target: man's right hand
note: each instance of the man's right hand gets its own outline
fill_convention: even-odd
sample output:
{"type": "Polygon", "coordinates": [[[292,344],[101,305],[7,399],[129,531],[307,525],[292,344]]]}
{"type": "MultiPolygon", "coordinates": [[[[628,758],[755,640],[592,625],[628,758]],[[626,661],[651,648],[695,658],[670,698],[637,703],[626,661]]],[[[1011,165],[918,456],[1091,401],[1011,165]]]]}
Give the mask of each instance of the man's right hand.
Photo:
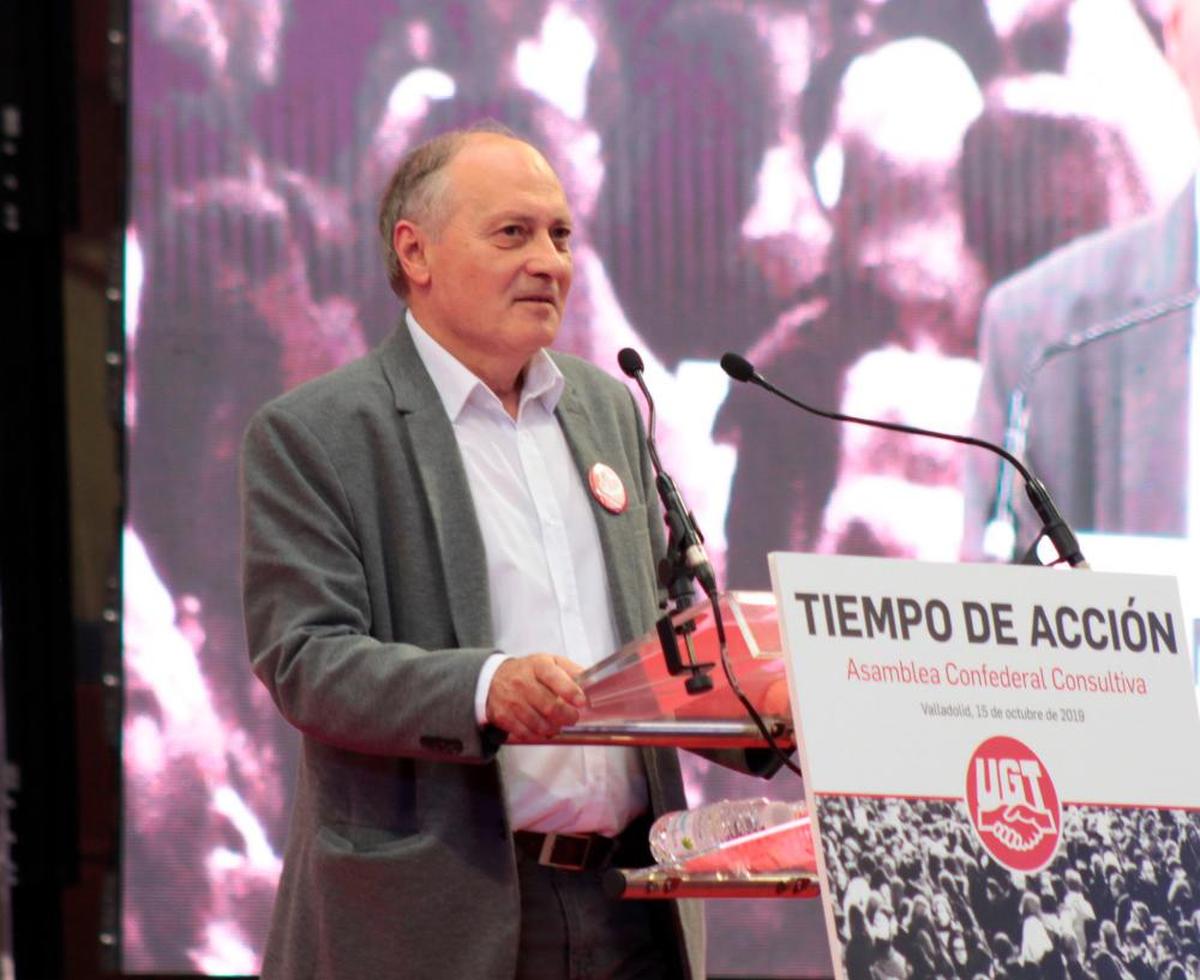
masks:
{"type": "Polygon", "coordinates": [[[579,717],[579,709],[586,705],[586,697],[573,678],[583,669],[565,657],[543,653],[508,659],[503,662],[492,677],[486,700],[486,716],[488,722],[509,734],[509,743],[527,743],[544,741],[564,727],[575,723],[579,717]]]}

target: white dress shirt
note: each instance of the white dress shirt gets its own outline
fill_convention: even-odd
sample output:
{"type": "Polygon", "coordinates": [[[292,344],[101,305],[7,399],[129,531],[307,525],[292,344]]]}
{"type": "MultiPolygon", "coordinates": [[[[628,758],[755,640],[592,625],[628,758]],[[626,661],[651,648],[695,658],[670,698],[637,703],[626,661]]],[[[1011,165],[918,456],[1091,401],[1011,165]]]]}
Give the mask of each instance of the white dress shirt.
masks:
{"type": "MultiPolygon", "coordinates": [[[[585,668],[616,650],[617,640],[603,556],[588,494],[554,413],[565,384],[562,374],[543,350],[527,366],[516,420],[508,414],[496,394],[430,336],[409,312],[406,324],[454,429],[485,547],[494,642],[502,653],[487,660],[476,689],[476,716],[482,725],[490,680],[505,657],[539,653],[562,654],[585,668]]],[[[614,836],[648,806],[646,780],[638,750],[626,748],[522,745],[501,747],[499,758],[511,828],[544,832],[596,832],[614,836]]]]}

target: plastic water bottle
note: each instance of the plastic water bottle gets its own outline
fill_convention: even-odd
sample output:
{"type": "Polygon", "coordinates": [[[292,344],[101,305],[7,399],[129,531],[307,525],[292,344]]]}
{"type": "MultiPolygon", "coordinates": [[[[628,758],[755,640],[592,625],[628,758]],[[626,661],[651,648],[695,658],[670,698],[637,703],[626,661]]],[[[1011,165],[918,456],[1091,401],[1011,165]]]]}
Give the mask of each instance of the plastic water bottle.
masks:
{"type": "Polygon", "coordinates": [[[655,860],[660,863],[678,862],[723,843],[802,817],[805,811],[804,804],[758,798],[736,800],[725,800],[700,806],[696,808],[663,814],[653,824],[650,831],[650,847],[655,860]]]}

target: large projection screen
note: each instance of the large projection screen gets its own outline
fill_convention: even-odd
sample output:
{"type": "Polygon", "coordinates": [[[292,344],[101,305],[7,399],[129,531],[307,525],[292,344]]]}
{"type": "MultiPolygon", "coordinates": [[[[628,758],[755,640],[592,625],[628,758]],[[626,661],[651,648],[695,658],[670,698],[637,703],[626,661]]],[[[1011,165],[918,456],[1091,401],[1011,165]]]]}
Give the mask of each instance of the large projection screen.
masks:
{"type": "MultiPolygon", "coordinates": [[[[791,549],[955,560],[963,546],[962,455],[948,444],[846,428],[805,416],[746,386],[734,391],[715,363],[726,349],[745,353],[776,382],[819,406],[954,431],[969,430],[980,376],[976,342],[981,301],[991,285],[1068,240],[1168,204],[1193,173],[1195,136],[1185,98],[1161,51],[1162,0],[506,0],[133,0],[131,214],[126,246],[128,517],[124,543],[124,809],[121,954],[126,972],[256,973],[283,848],[298,744],[249,670],[240,619],[237,474],[241,430],[264,400],[368,351],[399,322],[374,233],[376,201],[392,166],[412,143],[446,128],[494,118],[542,145],[564,181],[576,218],[575,283],[558,345],[617,373],[616,351],[629,344],[641,350],[658,404],[665,460],[694,510],[725,584],[767,588],[767,551],[791,549]]],[[[710,902],[709,972],[715,976],[823,976],[832,972],[817,903],[710,902]]],[[[802,786],[790,777],[759,785],[687,761],[688,790],[694,801],[749,794],[799,798],[802,786]]]]}

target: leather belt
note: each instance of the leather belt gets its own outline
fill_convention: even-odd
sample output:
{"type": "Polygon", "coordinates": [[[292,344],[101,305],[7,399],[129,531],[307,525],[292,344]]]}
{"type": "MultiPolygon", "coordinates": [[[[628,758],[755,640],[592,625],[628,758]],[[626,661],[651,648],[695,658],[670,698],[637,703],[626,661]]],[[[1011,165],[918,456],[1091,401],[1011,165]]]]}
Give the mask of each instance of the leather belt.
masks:
{"type": "Polygon", "coordinates": [[[649,816],[637,817],[617,838],[594,833],[575,834],[569,833],[542,833],[527,831],[516,831],[513,836],[515,849],[543,866],[570,871],[602,871],[617,863],[644,864],[649,859],[648,846],[649,816]]]}

